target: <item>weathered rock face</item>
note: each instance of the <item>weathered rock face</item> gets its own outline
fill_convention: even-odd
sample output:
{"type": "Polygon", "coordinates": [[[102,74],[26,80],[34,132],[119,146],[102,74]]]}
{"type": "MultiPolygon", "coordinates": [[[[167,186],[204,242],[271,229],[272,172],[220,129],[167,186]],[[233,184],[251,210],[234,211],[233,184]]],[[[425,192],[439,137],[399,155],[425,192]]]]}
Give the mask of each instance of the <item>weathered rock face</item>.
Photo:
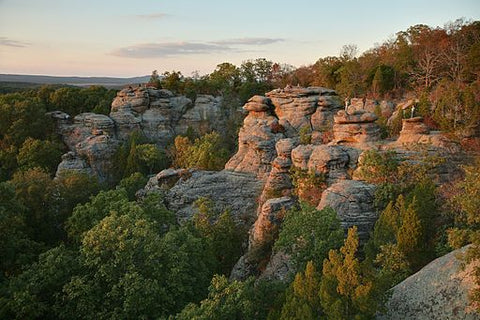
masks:
{"type": "Polygon", "coordinates": [[[460,150],[460,146],[439,132],[431,132],[424,123],[422,117],[415,117],[402,120],[402,129],[396,142],[394,142],[392,147],[398,148],[407,147],[418,144],[427,145],[446,150],[452,153],[459,152],[460,150]]]}
{"type": "Polygon", "coordinates": [[[268,245],[272,245],[274,240],[277,238],[279,228],[283,221],[285,213],[297,203],[290,197],[282,197],[280,198],[275,198],[267,200],[263,205],[252,230],[249,244],[251,248],[254,247],[258,247],[268,245]]]}
{"type": "Polygon", "coordinates": [[[78,155],[81,159],[86,159],[94,174],[98,177],[99,181],[105,181],[109,180],[109,175],[113,170],[114,165],[113,160],[113,156],[118,148],[120,143],[118,140],[113,139],[107,135],[99,135],[95,136],[91,136],[76,145],[75,148],[78,155]]]}
{"type": "Polygon", "coordinates": [[[80,158],[75,152],[70,151],[62,156],[62,160],[58,166],[56,171],[55,178],[58,179],[69,173],[73,172],[82,174],[93,175],[94,173],[91,167],[87,163],[84,159],[80,158]]]}
{"type": "Polygon", "coordinates": [[[349,113],[353,113],[355,111],[365,111],[371,113],[375,113],[379,112],[383,117],[387,118],[391,117],[395,109],[395,106],[393,102],[384,100],[380,101],[375,100],[371,99],[365,99],[365,103],[363,102],[363,98],[352,98],[349,105],[348,109],[349,113]]]}
{"type": "Polygon", "coordinates": [[[301,145],[294,149],[291,156],[293,164],[295,167],[312,172],[325,174],[328,180],[329,184],[333,183],[336,179],[345,179],[349,178],[348,170],[356,167],[359,155],[359,150],[354,148],[336,145],[301,145]]]}
{"type": "Polygon", "coordinates": [[[206,197],[213,201],[218,210],[230,209],[236,221],[250,227],[256,218],[255,214],[256,210],[256,200],[262,188],[262,183],[253,174],[232,172],[223,170],[219,172],[203,171],[195,171],[188,175],[184,178],[180,178],[176,184],[169,190],[165,194],[165,200],[167,208],[175,212],[178,220],[183,221],[192,217],[196,210],[192,204],[200,197],[206,197]]]}
{"type": "Polygon", "coordinates": [[[463,271],[457,256],[465,252],[466,247],[452,252],[431,262],[417,273],[411,276],[396,286],[392,289],[393,293],[387,304],[387,313],[376,318],[380,320],[431,320],[436,320],[459,319],[471,320],[480,318],[480,314],[476,313],[469,303],[468,295],[470,290],[475,286],[474,277],[474,268],[480,266],[480,261],[471,262],[463,271]]]}
{"type": "Polygon", "coordinates": [[[174,96],[170,91],[162,89],[160,90],[140,86],[135,88],[126,88],[120,91],[112,103],[110,117],[115,121],[117,130],[117,137],[121,140],[127,139],[130,133],[134,131],[141,131],[149,140],[156,141],[160,145],[164,145],[174,137],[175,133],[175,127],[182,116],[192,104],[191,100],[183,96],[174,96]]]}
{"type": "Polygon", "coordinates": [[[286,130],[287,137],[291,137],[297,135],[299,130],[305,127],[311,130],[321,131],[326,129],[333,121],[333,115],[342,108],[337,98],[335,91],[329,89],[318,87],[300,88],[302,87],[288,87],[284,89],[276,89],[265,94],[270,98],[275,108],[275,113],[279,120],[279,122],[286,130]]]}
{"type": "Polygon", "coordinates": [[[340,180],[332,185],[323,192],[322,197],[317,209],[321,210],[326,207],[330,207],[336,211],[339,218],[340,218],[342,227],[346,229],[355,225],[358,226],[358,232],[360,240],[366,240],[378,217],[373,204],[375,188],[375,186],[361,181],[349,180],[340,180]]]}
{"type": "Polygon", "coordinates": [[[222,99],[206,95],[199,95],[193,105],[191,100],[183,96],[174,96],[170,91],[162,89],[159,90],[144,86],[130,87],[120,90],[112,103],[110,116],[91,113],[78,114],[72,121],[69,115],[58,111],[49,113],[57,122],[58,131],[62,136],[64,142],[73,153],[63,163],[61,169],[74,168],[81,168],[85,165],[92,170],[83,170],[98,176],[101,181],[109,180],[107,169],[111,167],[112,157],[120,143],[126,140],[132,132],[136,131],[140,132],[160,147],[165,147],[176,135],[185,133],[189,127],[201,133],[213,129],[221,130],[228,116],[227,112],[222,111],[221,107],[222,99]]]}
{"type": "Polygon", "coordinates": [[[223,101],[222,97],[216,97],[209,95],[197,95],[193,108],[187,110],[182,116],[175,128],[176,134],[182,134],[186,133],[189,127],[193,129],[197,132],[207,132],[208,130],[213,128],[219,131],[221,122],[220,120],[225,118],[222,109],[222,105],[223,101]]]}
{"type": "Polygon", "coordinates": [[[281,197],[267,200],[260,209],[257,219],[250,232],[249,245],[247,253],[241,257],[234,267],[230,276],[231,279],[240,280],[245,280],[248,276],[255,275],[259,275],[265,268],[270,256],[272,245],[277,238],[280,227],[283,222],[285,213],[291,208],[296,205],[296,201],[290,197],[281,197]]]}
{"type": "MultiPolygon", "coordinates": [[[[309,132],[323,130],[328,130],[333,122],[333,115],[342,108],[336,98],[336,93],[332,90],[319,87],[304,88],[296,87],[288,87],[284,89],[277,89],[266,93],[266,97],[260,96],[253,96],[245,105],[243,109],[249,112],[239,133],[239,148],[237,154],[229,160],[225,168],[230,170],[255,173],[261,178],[265,178],[272,168],[272,163],[276,157],[275,143],[279,140],[285,138],[293,138],[298,139],[298,131],[305,127],[309,132]]],[[[276,163],[278,168],[284,164],[276,163]]]]}
{"type": "Polygon", "coordinates": [[[246,172],[255,174],[261,179],[266,177],[271,169],[271,163],[277,156],[275,148],[276,142],[284,137],[279,125],[278,119],[273,113],[273,106],[270,100],[259,96],[255,96],[247,102],[243,109],[249,112],[239,132],[238,141],[238,151],[226,164],[225,169],[240,172],[246,172]]]}
{"type": "Polygon", "coordinates": [[[351,145],[360,148],[369,148],[371,143],[376,142],[380,140],[380,129],[375,121],[379,118],[373,113],[362,111],[356,111],[350,114],[342,110],[335,115],[333,129],[334,141],[338,144],[351,145]]]}

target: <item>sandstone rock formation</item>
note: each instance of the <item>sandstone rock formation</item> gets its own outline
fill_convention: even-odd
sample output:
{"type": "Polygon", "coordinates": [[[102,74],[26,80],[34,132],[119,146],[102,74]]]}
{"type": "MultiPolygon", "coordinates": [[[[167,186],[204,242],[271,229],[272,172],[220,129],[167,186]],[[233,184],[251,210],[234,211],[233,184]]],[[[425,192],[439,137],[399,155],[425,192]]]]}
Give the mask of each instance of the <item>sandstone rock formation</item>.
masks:
{"type": "Polygon", "coordinates": [[[262,186],[262,181],[258,180],[254,175],[247,173],[239,173],[224,170],[219,172],[203,171],[195,171],[188,175],[179,179],[177,183],[169,190],[165,193],[165,200],[167,208],[175,212],[178,220],[183,221],[190,218],[196,211],[193,204],[199,197],[206,197],[213,201],[217,210],[222,211],[226,209],[230,209],[236,221],[248,227],[252,225],[255,220],[256,199],[260,193],[262,186]]]}
{"type": "Polygon", "coordinates": [[[278,119],[274,114],[272,105],[270,99],[258,96],[254,96],[244,105],[244,110],[248,111],[248,115],[244,120],[243,125],[239,132],[238,139],[238,151],[226,164],[225,169],[240,172],[244,172],[253,173],[261,179],[266,178],[271,169],[271,163],[276,157],[275,145],[277,141],[284,137],[278,119]]]}
{"type": "Polygon", "coordinates": [[[333,183],[336,179],[345,179],[349,178],[348,169],[355,169],[358,159],[360,151],[357,149],[345,146],[335,145],[301,145],[294,149],[291,156],[293,164],[295,167],[317,173],[325,174],[329,183],[333,183]]]}
{"type": "Polygon", "coordinates": [[[423,117],[406,118],[402,120],[402,129],[398,138],[393,145],[394,148],[408,148],[418,144],[427,145],[447,150],[452,153],[461,151],[459,145],[446,137],[441,132],[435,131],[430,131],[423,121],[423,117]]]}
{"type": "Polygon", "coordinates": [[[70,151],[62,155],[62,160],[58,166],[56,171],[55,178],[60,178],[72,172],[90,175],[93,175],[94,173],[91,167],[87,163],[87,162],[72,151],[70,151]]]}
{"type": "Polygon", "coordinates": [[[383,320],[436,320],[459,319],[471,320],[480,318],[480,314],[476,313],[469,303],[468,295],[470,290],[475,287],[474,278],[474,268],[480,266],[480,261],[474,261],[462,269],[458,256],[466,251],[466,247],[454,251],[433,261],[422,269],[399,284],[392,289],[393,293],[387,304],[387,310],[386,314],[380,315],[376,319],[383,320]]]}
{"type": "Polygon", "coordinates": [[[320,202],[317,209],[320,210],[326,207],[330,207],[336,211],[341,221],[341,225],[345,230],[354,225],[358,226],[358,233],[360,240],[365,241],[368,237],[369,233],[378,217],[373,202],[374,198],[375,186],[361,181],[349,180],[340,180],[324,191],[320,202]]]}
{"type": "Polygon", "coordinates": [[[380,140],[380,127],[374,122],[379,118],[373,113],[362,111],[356,111],[350,114],[342,110],[337,113],[334,117],[333,134],[335,143],[340,144],[354,146],[363,149],[371,147],[371,144],[380,140]]]}
{"type": "Polygon", "coordinates": [[[49,113],[57,122],[58,131],[62,136],[64,142],[72,153],[66,157],[59,168],[63,171],[75,168],[79,169],[83,168],[85,172],[94,174],[102,181],[107,181],[111,178],[108,174],[113,155],[117,147],[128,138],[131,133],[135,131],[141,132],[146,138],[163,148],[178,134],[184,134],[189,127],[198,132],[204,132],[213,129],[222,130],[229,115],[227,111],[221,108],[223,98],[206,95],[198,95],[194,105],[190,99],[183,96],[176,96],[169,91],[164,89],[159,90],[144,86],[126,88],[118,92],[112,103],[110,116],[91,113],[82,113],[71,119],[69,115],[58,111],[49,113]]]}

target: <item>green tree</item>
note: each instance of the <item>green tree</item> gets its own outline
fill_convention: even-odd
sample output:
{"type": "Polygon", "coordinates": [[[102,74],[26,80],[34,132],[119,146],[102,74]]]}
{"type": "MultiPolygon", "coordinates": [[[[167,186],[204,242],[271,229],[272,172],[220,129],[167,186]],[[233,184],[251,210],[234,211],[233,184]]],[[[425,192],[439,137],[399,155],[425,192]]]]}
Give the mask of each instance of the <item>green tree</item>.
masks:
{"type": "Polygon", "coordinates": [[[177,136],[174,143],[175,143],[173,164],[178,167],[191,168],[195,168],[205,170],[222,170],[228,158],[228,153],[226,149],[222,147],[222,142],[220,136],[217,132],[212,132],[199,138],[197,138],[193,144],[185,137],[177,136]]]}
{"type": "Polygon", "coordinates": [[[39,168],[33,168],[25,171],[19,171],[14,174],[13,178],[8,182],[14,187],[16,196],[20,204],[26,208],[26,214],[25,221],[29,230],[29,234],[33,240],[50,244],[54,244],[64,236],[61,227],[63,222],[56,212],[54,202],[55,183],[47,172],[39,168]]]}
{"type": "Polygon", "coordinates": [[[217,272],[228,276],[234,264],[240,257],[243,252],[243,246],[247,235],[247,231],[236,225],[229,210],[226,210],[221,213],[214,209],[214,204],[210,199],[202,197],[196,200],[194,204],[197,208],[197,212],[194,216],[193,223],[202,236],[206,238],[216,259],[218,265],[217,272]]]}
{"type": "Polygon", "coordinates": [[[320,276],[316,270],[313,262],[309,261],[306,265],[305,271],[297,273],[294,280],[287,291],[286,296],[286,300],[282,308],[280,319],[318,319],[322,312],[319,292],[320,290],[320,276]]]}
{"type": "Polygon", "coordinates": [[[161,171],[167,167],[167,161],[165,153],[160,150],[156,145],[152,144],[141,144],[136,147],[137,161],[141,162],[140,163],[140,168],[142,168],[142,172],[146,174],[151,174],[155,172],[161,171]]]}
{"type": "Polygon", "coordinates": [[[26,268],[24,272],[11,280],[8,287],[9,295],[6,301],[6,308],[1,309],[0,316],[13,319],[57,319],[61,318],[61,294],[63,286],[69,282],[71,276],[79,272],[80,266],[78,256],[76,252],[68,249],[62,245],[52,249],[40,255],[38,261],[26,268]]]}
{"type": "Polygon", "coordinates": [[[418,270],[423,264],[425,251],[423,239],[423,232],[421,224],[416,208],[416,200],[414,199],[402,214],[402,224],[397,233],[397,244],[399,249],[405,256],[414,270],[418,270]]]}
{"type": "Polygon", "coordinates": [[[22,168],[27,169],[37,167],[43,168],[53,175],[56,170],[58,165],[61,160],[61,156],[64,148],[58,143],[47,140],[44,141],[35,139],[28,137],[23,143],[17,155],[17,162],[22,168]]]}
{"type": "Polygon", "coordinates": [[[161,87],[161,81],[157,70],[153,70],[148,83],[149,84],[153,86],[158,89],[162,88],[161,87]]]}
{"type": "Polygon", "coordinates": [[[42,246],[32,240],[29,236],[29,231],[25,219],[25,209],[18,201],[15,196],[15,191],[13,187],[7,183],[3,182],[0,185],[0,248],[3,248],[0,251],[0,289],[2,284],[7,278],[20,272],[22,266],[34,261],[42,246]]]}
{"type": "Polygon", "coordinates": [[[368,269],[368,264],[362,265],[356,256],[358,253],[359,245],[357,232],[357,228],[353,227],[348,230],[348,234],[343,246],[338,250],[330,250],[328,259],[325,259],[323,265],[323,276],[320,291],[321,304],[328,319],[372,319],[379,307],[379,301],[374,284],[373,271],[368,269]]]}
{"type": "Polygon", "coordinates": [[[137,172],[123,179],[119,182],[118,187],[125,189],[127,193],[129,201],[135,200],[135,195],[137,191],[144,187],[148,180],[148,178],[138,172],[137,172]]]}
{"type": "Polygon", "coordinates": [[[212,280],[209,289],[208,297],[201,301],[199,305],[193,304],[188,305],[172,319],[183,320],[191,319],[206,320],[230,320],[253,319],[266,319],[272,311],[276,305],[275,305],[284,289],[284,285],[270,281],[258,281],[255,285],[255,279],[252,277],[243,282],[239,281],[235,281],[229,282],[225,276],[215,275],[212,280]]]}
{"type": "Polygon", "coordinates": [[[290,254],[301,270],[309,260],[319,264],[327,257],[329,250],[340,247],[344,236],[340,223],[334,210],[330,208],[326,208],[320,211],[305,203],[301,203],[300,209],[294,208],[288,211],[286,215],[280,231],[278,239],[274,245],[274,251],[282,250],[290,254]]]}

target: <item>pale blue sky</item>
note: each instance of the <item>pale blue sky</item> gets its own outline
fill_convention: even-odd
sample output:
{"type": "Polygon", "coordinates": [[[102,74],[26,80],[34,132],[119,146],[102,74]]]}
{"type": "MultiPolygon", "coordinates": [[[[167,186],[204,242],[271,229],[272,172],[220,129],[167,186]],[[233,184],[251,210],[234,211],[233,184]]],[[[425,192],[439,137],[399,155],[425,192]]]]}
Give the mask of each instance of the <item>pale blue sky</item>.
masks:
{"type": "Polygon", "coordinates": [[[307,0],[284,1],[278,0],[244,0],[240,1],[214,0],[82,0],[0,0],[0,73],[99,76],[134,76],[150,74],[155,68],[160,72],[178,70],[187,76],[196,69],[202,74],[212,72],[217,64],[228,61],[238,65],[244,60],[262,57],[278,62],[298,66],[311,64],[322,57],[338,54],[344,44],[356,44],[361,52],[392,37],[398,32],[416,24],[425,24],[435,27],[460,18],[480,20],[480,0],[405,0],[401,1],[307,0]]]}

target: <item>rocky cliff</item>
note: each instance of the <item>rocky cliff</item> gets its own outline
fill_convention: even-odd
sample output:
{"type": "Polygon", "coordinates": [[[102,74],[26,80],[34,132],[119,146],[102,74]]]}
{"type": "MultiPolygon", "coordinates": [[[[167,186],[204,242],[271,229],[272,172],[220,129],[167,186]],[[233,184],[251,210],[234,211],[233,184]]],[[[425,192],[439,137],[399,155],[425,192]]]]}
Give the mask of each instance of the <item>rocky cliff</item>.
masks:
{"type": "MultiPolygon", "coordinates": [[[[392,104],[355,101],[346,111],[334,90],[318,87],[289,87],[271,91],[262,96],[254,96],[243,106],[246,116],[238,135],[238,151],[227,163],[224,170],[217,172],[168,169],[151,178],[139,195],[151,192],[161,192],[168,208],[175,212],[180,222],[191,217],[195,211],[193,204],[198,197],[209,197],[219,210],[230,209],[237,223],[250,230],[246,253],[237,263],[231,275],[234,279],[243,279],[250,275],[261,275],[285,279],[293,267],[286,255],[278,254],[270,259],[271,248],[278,235],[286,211],[297,205],[299,198],[308,202],[319,209],[330,207],[335,209],[345,229],[357,224],[361,241],[366,239],[377,218],[373,200],[376,186],[359,180],[354,174],[361,163],[362,153],[368,150],[394,149],[406,161],[411,161],[411,154],[418,156],[423,152],[411,147],[423,144],[427,150],[447,156],[458,152],[457,147],[440,133],[430,132],[419,118],[403,119],[403,129],[397,141],[381,141],[377,119],[377,113],[388,119],[394,109],[392,104]]],[[[184,96],[175,96],[169,91],[140,86],[121,90],[113,102],[110,115],[80,114],[72,120],[64,113],[52,113],[59,125],[59,129],[71,151],[64,156],[57,173],[61,175],[63,170],[74,170],[95,174],[104,180],[111,167],[112,151],[136,129],[162,147],[177,134],[185,133],[189,127],[201,132],[211,129],[222,130],[227,115],[222,106],[222,98],[199,95],[194,103],[184,96]]],[[[447,178],[451,171],[447,166],[442,172],[447,178]]]]}
{"type": "Polygon", "coordinates": [[[119,145],[128,139],[129,135],[135,131],[140,132],[149,140],[154,142],[160,147],[164,148],[177,134],[185,134],[189,128],[201,133],[213,130],[222,131],[229,115],[222,105],[222,98],[208,95],[198,95],[194,103],[184,96],[176,96],[170,91],[163,89],[157,89],[145,86],[127,87],[119,92],[112,102],[110,116],[91,113],[82,113],[71,119],[69,115],[62,112],[53,112],[49,114],[57,121],[58,130],[70,151],[62,160],[57,175],[61,175],[64,170],[74,170],[94,174],[102,181],[108,181],[113,168],[112,157],[119,145]]]}
{"type": "Polygon", "coordinates": [[[475,268],[480,267],[480,261],[475,261],[462,268],[462,262],[458,258],[465,253],[466,247],[452,252],[431,262],[418,272],[403,281],[392,289],[392,295],[387,304],[388,311],[384,314],[377,317],[380,320],[436,320],[459,319],[471,320],[480,318],[480,314],[475,312],[473,306],[470,305],[468,297],[470,290],[475,287],[474,276],[475,268]]]}

